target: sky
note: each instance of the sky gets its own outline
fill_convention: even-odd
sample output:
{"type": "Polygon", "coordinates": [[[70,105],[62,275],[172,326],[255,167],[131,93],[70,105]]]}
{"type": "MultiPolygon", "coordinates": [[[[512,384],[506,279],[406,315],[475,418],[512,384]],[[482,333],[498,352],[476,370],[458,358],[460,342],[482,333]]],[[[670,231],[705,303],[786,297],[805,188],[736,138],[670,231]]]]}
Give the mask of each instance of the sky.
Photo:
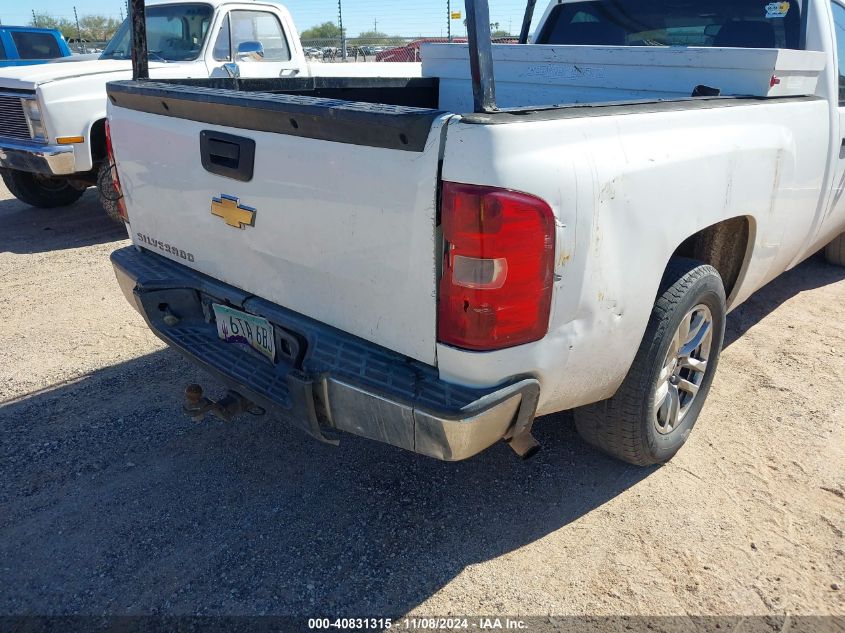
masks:
{"type": "MultiPolygon", "coordinates": [[[[447,0],[342,0],[344,25],[350,37],[377,26],[378,30],[393,35],[415,36],[419,35],[434,36],[446,35],[447,23],[447,0]]],[[[119,18],[126,5],[120,0],[0,0],[0,21],[5,24],[25,24],[31,22],[31,11],[46,12],[56,16],[72,18],[75,6],[80,16],[87,14],[100,14],[119,18]]],[[[337,21],[338,0],[281,0],[291,12],[300,31],[326,21],[337,21]]],[[[491,22],[498,22],[501,29],[518,33],[526,0],[490,0],[491,22]]],[[[463,20],[452,20],[453,34],[465,34],[463,20]]],[[[463,0],[451,0],[452,11],[463,10],[463,0]]],[[[545,8],[546,0],[537,0],[537,19],[545,8]]]]}

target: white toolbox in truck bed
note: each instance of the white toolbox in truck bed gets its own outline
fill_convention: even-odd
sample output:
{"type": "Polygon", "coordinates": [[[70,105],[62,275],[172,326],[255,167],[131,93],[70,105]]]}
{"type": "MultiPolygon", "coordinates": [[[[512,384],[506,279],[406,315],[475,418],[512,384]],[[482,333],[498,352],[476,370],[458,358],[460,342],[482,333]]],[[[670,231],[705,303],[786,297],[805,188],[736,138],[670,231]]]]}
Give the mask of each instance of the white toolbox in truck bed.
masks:
{"type": "MultiPolygon", "coordinates": [[[[688,47],[641,47],[549,45],[493,45],[497,101],[500,108],[556,104],[605,102],[638,99],[675,99],[691,96],[696,86],[703,85],[721,90],[721,95],[769,97],[814,95],[826,58],[823,52],[782,49],[752,49],[688,47]]],[[[422,75],[441,79],[440,107],[446,111],[467,112],[473,109],[467,44],[430,43],[422,46],[422,75]]]]}

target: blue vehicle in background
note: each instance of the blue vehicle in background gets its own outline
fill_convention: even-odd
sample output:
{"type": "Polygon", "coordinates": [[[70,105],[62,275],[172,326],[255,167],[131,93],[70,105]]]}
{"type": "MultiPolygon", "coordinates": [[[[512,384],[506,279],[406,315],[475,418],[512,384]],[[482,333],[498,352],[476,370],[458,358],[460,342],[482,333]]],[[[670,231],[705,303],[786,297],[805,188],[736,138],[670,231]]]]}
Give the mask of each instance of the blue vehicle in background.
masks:
{"type": "Polygon", "coordinates": [[[71,56],[72,52],[61,33],[57,30],[37,27],[0,26],[0,67],[33,65],[47,62],[52,60],[71,56]]]}

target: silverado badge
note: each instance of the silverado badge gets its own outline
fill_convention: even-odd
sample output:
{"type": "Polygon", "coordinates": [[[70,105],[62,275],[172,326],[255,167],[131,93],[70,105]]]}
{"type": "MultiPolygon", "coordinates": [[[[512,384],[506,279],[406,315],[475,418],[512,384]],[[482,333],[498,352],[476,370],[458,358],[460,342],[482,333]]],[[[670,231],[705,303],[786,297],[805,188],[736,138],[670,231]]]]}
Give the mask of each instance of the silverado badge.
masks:
{"type": "Polygon", "coordinates": [[[256,209],[239,204],[239,198],[223,194],[218,198],[213,198],[211,205],[211,214],[223,219],[227,225],[236,228],[243,229],[247,226],[254,226],[256,213],[256,209]]]}

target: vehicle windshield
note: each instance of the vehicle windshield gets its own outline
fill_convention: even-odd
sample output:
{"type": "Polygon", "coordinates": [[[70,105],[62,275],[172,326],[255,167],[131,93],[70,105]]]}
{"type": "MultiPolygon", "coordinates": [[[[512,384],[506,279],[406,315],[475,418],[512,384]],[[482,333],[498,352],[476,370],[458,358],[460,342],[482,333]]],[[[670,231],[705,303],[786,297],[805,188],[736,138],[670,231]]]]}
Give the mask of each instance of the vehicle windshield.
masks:
{"type": "Polygon", "coordinates": [[[562,3],[554,7],[536,43],[551,44],[640,46],[680,46],[799,49],[801,42],[801,3],[797,0],[772,1],[766,0],[653,0],[579,0],[562,3]]]}
{"type": "MultiPolygon", "coordinates": [[[[198,59],[213,16],[213,8],[206,4],[171,4],[146,7],[146,21],[148,48],[151,61],[188,61],[198,59]]],[[[131,59],[131,31],[129,18],[123,23],[102,54],[100,59],[131,59]]]]}

